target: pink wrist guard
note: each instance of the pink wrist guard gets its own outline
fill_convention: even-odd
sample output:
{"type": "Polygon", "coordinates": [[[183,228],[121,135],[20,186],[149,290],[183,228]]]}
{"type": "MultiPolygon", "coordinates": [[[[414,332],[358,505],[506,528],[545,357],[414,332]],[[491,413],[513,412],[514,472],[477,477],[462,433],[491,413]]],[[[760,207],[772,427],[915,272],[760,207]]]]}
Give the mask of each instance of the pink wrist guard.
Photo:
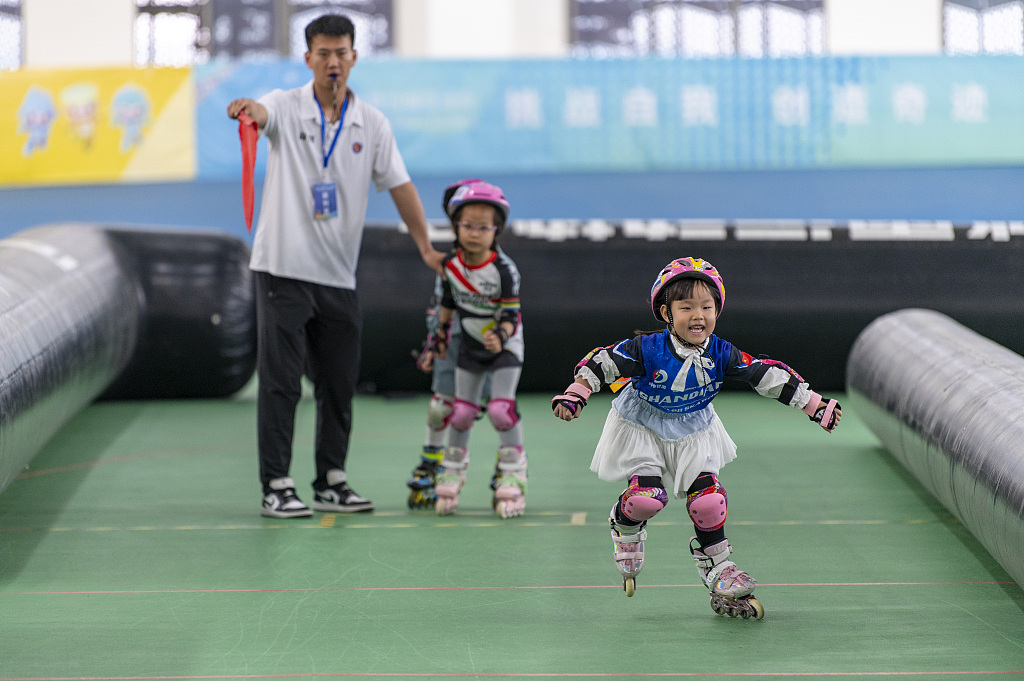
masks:
{"type": "Polygon", "coordinates": [[[584,400],[588,400],[592,393],[591,389],[575,382],[574,382],[565,391],[566,394],[576,394],[584,400]]]}
{"type": "Polygon", "coordinates": [[[585,387],[574,382],[566,390],[564,394],[556,396],[552,400],[552,409],[554,410],[558,406],[563,406],[571,411],[574,417],[577,416],[582,409],[587,404],[587,400],[592,392],[589,388],[585,387]]]}
{"type": "Polygon", "coordinates": [[[812,391],[811,396],[807,404],[802,411],[812,418],[814,416],[816,411],[822,400],[821,395],[812,391]]]}

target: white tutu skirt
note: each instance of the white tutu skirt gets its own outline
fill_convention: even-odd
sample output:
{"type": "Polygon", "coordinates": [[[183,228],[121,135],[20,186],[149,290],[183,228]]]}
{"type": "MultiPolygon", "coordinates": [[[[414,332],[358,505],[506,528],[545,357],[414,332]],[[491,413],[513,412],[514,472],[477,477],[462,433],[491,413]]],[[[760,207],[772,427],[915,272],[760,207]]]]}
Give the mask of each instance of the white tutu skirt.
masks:
{"type": "Polygon", "coordinates": [[[736,457],[736,445],[726,431],[719,417],[715,414],[706,428],[675,440],[663,439],[648,428],[628,421],[613,407],[609,412],[590,467],[604,481],[627,481],[632,475],[660,475],[667,489],[677,498],[684,498],[688,489],[701,472],[710,472],[717,475],[721,467],[736,457]]]}

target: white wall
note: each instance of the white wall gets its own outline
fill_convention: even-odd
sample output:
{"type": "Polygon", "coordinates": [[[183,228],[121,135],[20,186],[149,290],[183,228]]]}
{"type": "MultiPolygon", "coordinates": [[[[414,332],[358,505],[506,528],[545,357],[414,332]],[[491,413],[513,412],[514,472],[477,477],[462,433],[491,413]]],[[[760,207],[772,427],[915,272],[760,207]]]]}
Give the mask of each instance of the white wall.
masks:
{"type": "Polygon", "coordinates": [[[102,66],[132,66],[134,54],[134,27],[136,8],[133,0],[23,0],[21,9],[24,35],[24,66],[28,68],[85,67],[102,66]]]}
{"type": "Polygon", "coordinates": [[[825,0],[827,43],[827,53],[835,55],[915,55],[940,54],[943,48],[942,23],[942,0],[825,0]]]}
{"type": "Polygon", "coordinates": [[[459,58],[561,57],[567,55],[569,6],[568,0],[394,0],[396,52],[403,57],[459,58]]]}

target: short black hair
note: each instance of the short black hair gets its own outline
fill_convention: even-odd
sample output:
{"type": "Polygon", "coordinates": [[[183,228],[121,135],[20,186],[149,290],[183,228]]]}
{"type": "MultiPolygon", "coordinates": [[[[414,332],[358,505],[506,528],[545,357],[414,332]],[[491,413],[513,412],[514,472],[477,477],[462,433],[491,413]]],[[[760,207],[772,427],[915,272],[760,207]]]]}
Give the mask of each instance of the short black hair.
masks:
{"type": "Polygon", "coordinates": [[[307,45],[307,49],[311,49],[312,43],[315,36],[320,35],[335,37],[350,36],[354,48],[355,42],[355,26],[347,16],[338,14],[325,14],[311,21],[305,28],[305,37],[307,45]]]}

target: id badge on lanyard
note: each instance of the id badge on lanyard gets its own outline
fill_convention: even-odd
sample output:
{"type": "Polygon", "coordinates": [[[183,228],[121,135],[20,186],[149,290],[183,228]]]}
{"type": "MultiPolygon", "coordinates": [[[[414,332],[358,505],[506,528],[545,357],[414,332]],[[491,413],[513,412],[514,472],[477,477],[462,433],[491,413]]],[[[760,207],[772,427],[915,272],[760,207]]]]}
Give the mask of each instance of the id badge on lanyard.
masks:
{"type": "Polygon", "coordinates": [[[321,147],[323,158],[321,181],[312,185],[313,203],[313,215],[315,220],[324,220],[337,217],[339,213],[338,208],[338,193],[336,183],[329,180],[327,172],[328,163],[334,150],[342,129],[348,102],[347,95],[343,103],[337,129],[328,150],[324,150],[326,127],[326,121],[322,107],[314,94],[314,99],[317,103],[320,112],[321,122],[321,147]]]}

